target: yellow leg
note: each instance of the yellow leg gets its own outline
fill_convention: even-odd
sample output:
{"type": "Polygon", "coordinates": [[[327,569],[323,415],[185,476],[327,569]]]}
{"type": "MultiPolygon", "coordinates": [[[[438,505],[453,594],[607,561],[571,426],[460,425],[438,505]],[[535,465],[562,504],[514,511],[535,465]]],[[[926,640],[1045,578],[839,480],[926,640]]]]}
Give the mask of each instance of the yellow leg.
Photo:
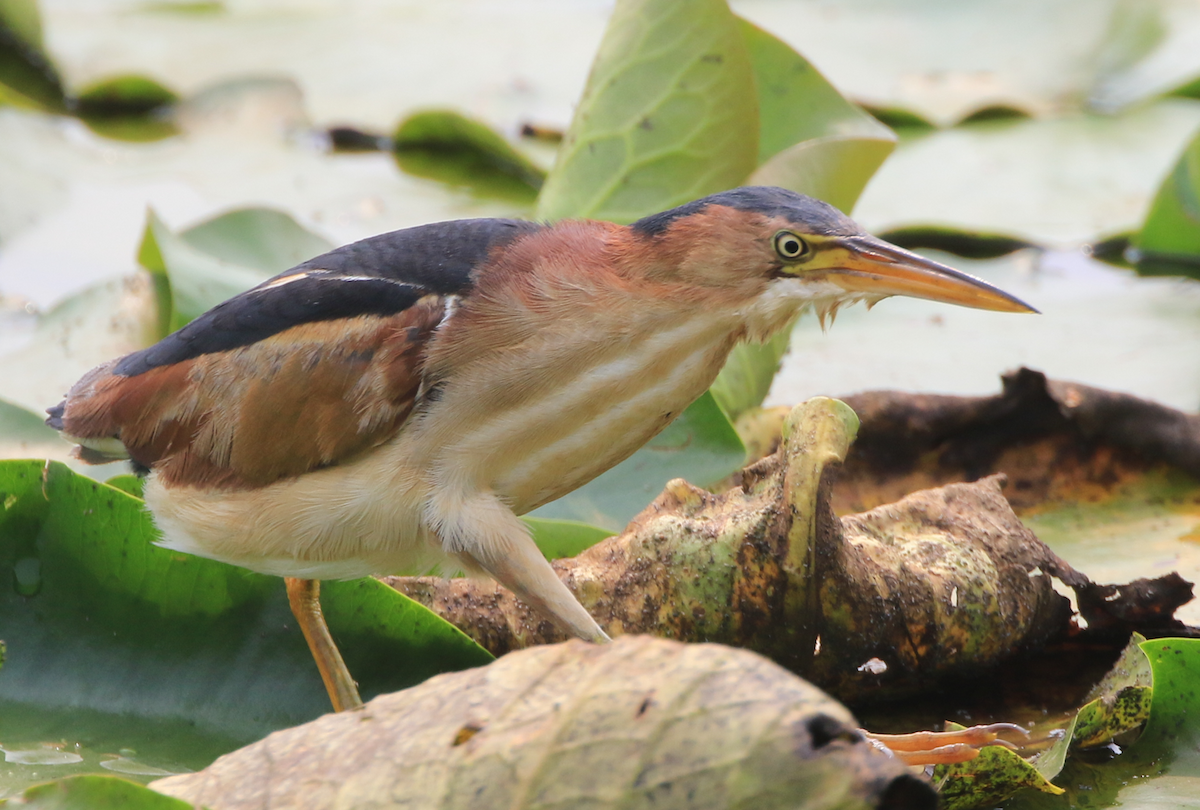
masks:
{"type": "Polygon", "coordinates": [[[358,693],[356,684],[346,667],[325,623],[319,601],[319,580],[284,578],[290,605],[304,635],[329,695],[334,710],[338,712],[362,706],[362,701],[358,693]]]}

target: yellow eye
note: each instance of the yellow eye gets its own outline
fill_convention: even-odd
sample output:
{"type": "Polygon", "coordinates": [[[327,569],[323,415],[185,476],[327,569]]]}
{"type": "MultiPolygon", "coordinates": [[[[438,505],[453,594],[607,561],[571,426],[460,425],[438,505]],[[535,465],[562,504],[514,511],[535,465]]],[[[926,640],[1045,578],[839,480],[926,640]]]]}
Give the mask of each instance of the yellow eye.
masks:
{"type": "Polygon", "coordinates": [[[778,255],[787,262],[794,262],[806,259],[812,252],[811,246],[803,239],[795,233],[788,231],[781,231],[774,236],[774,247],[778,255]]]}

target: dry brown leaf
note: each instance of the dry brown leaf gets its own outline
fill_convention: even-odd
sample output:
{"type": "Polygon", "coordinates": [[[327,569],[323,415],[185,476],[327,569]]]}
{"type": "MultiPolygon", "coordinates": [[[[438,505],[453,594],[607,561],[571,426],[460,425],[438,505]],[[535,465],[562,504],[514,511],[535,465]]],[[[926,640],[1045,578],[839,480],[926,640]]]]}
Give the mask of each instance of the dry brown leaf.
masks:
{"type": "MultiPolygon", "coordinates": [[[[1077,576],[1019,522],[1000,493],[1000,478],[913,495],[890,507],[838,521],[826,497],[833,475],[853,439],[858,420],[844,404],[819,397],[795,409],[787,418],[781,450],[741,472],[740,484],[717,496],[677,479],[620,534],[571,559],[555,561],[556,571],[610,634],[645,633],[693,641],[713,641],[757,650],[851,702],[868,695],[919,688],[942,676],[973,671],[1033,646],[1066,627],[1070,614],[1066,600],[1054,593],[1048,574],[1077,576]]],[[[504,589],[486,582],[425,577],[388,579],[395,587],[439,612],[495,653],[562,639],[560,632],[504,589]]]]}
{"type": "Polygon", "coordinates": [[[864,740],[849,712],[806,682],[754,653],[713,645],[685,645],[660,639],[626,636],[609,645],[595,646],[576,641],[513,653],[483,668],[438,676],[419,686],[373,700],[360,710],[328,715],[309,724],[279,732],[220,759],[203,771],[156,781],[153,789],[217,810],[264,808],[480,808],[602,810],[606,808],[770,809],[775,808],[934,808],[937,800],[930,786],[864,740]]]}

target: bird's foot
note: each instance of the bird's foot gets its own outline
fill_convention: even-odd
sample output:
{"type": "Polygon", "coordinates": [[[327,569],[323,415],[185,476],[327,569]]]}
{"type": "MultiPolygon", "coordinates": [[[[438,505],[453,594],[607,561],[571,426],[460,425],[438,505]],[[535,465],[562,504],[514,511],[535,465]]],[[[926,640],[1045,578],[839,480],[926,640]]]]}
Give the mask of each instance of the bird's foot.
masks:
{"type": "Polygon", "coordinates": [[[883,747],[909,765],[926,765],[951,764],[969,761],[978,756],[982,747],[990,745],[1000,745],[1013,750],[1030,740],[1028,732],[1022,727],[1007,723],[994,723],[954,731],[938,732],[925,731],[896,735],[863,732],[875,744],[883,747]]]}

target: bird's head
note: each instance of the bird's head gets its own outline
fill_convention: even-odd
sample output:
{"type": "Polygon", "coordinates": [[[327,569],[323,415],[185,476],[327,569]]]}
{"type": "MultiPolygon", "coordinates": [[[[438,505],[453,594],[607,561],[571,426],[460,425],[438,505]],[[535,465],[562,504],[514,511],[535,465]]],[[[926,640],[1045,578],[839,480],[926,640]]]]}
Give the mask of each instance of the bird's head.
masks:
{"type": "Polygon", "coordinates": [[[635,222],[630,230],[653,247],[663,271],[690,285],[727,290],[730,302],[741,300],[752,333],[775,330],[807,305],[815,308],[823,323],[842,306],[864,300],[869,306],[888,296],[903,295],[982,309],[1011,312],[1037,312],[1032,307],[984,281],[871,236],[835,208],[816,199],[775,187],[744,187],[712,195],[635,222]]]}

